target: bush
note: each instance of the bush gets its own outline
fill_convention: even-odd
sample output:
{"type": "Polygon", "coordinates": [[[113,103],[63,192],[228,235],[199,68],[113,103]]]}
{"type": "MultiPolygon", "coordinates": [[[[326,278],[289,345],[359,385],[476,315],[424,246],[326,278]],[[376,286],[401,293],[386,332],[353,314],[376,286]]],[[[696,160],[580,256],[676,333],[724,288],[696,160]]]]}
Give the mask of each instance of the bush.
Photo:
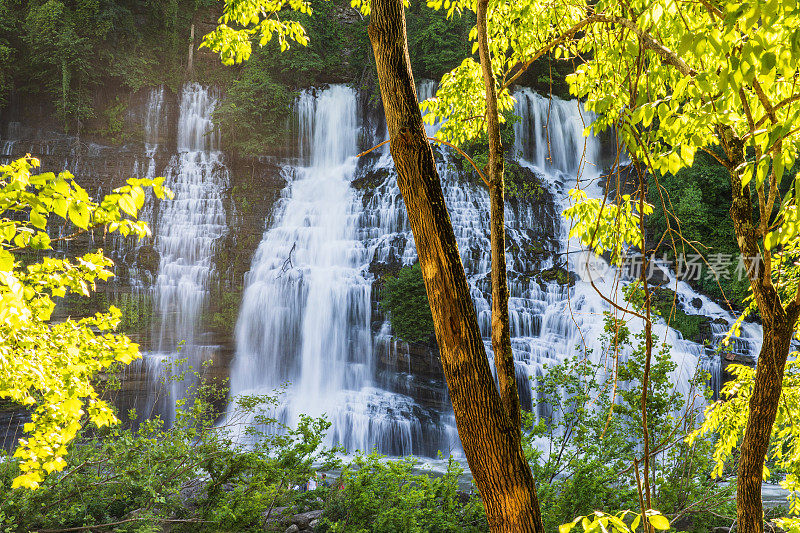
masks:
{"type": "Polygon", "coordinates": [[[291,114],[293,101],[297,94],[284,84],[277,82],[270,73],[269,60],[266,54],[254,54],[253,58],[243,67],[239,79],[235,80],[215,111],[214,118],[217,127],[226,133],[223,137],[226,147],[244,155],[254,155],[264,153],[269,146],[281,145],[285,144],[287,130],[286,125],[291,114]]]}
{"type": "Polygon", "coordinates": [[[180,404],[174,426],[166,432],[159,418],[148,420],[137,429],[107,428],[94,433],[84,432],[80,443],[72,446],[67,457],[69,468],[62,473],[49,475],[38,490],[11,489],[11,482],[17,471],[16,461],[8,458],[0,464],[0,528],[9,533],[51,528],[64,528],[119,523],[117,531],[161,531],[166,524],[173,531],[263,531],[263,513],[274,506],[306,507],[308,500],[324,492],[300,493],[290,487],[302,484],[313,475],[315,462],[322,462],[320,468],[329,469],[339,465],[333,456],[334,450],[322,450],[321,443],[329,424],[323,419],[303,418],[298,428],[286,428],[267,414],[279,403],[279,395],[241,397],[222,425],[215,426],[214,402],[224,401],[228,391],[219,385],[205,383],[199,387],[194,402],[180,404]],[[257,425],[246,430],[256,443],[252,448],[245,448],[235,442],[231,435],[242,422],[253,420],[257,425]],[[277,435],[269,429],[283,429],[283,434],[277,435]]]}
{"type": "Polygon", "coordinates": [[[452,458],[445,473],[440,476],[412,473],[417,463],[414,458],[409,457],[396,461],[386,461],[376,453],[366,456],[358,456],[341,474],[339,490],[332,490],[326,503],[325,516],[320,527],[320,531],[356,533],[420,533],[433,531],[444,533],[464,533],[489,531],[481,502],[476,496],[458,493],[458,480],[463,470],[452,458]]]}
{"type": "MultiPolygon", "coordinates": [[[[645,352],[643,333],[633,335],[623,323],[607,314],[605,334],[600,340],[605,348],[599,362],[593,362],[589,354],[580,354],[549,369],[537,384],[535,394],[549,411],[536,424],[533,415],[526,415],[526,425],[532,431],[524,433],[523,442],[538,484],[539,498],[547,531],[556,531],[559,525],[597,510],[639,509],[634,459],[640,457],[643,437],[640,409],[645,352]],[[534,445],[541,437],[549,444],[545,451],[534,445]]],[[[729,525],[717,515],[735,515],[730,489],[711,481],[711,441],[698,439],[690,446],[683,440],[694,428],[704,402],[697,400],[704,375],[697,375],[691,382],[693,388],[686,399],[675,390],[669,374],[677,367],[670,357],[670,346],[663,345],[653,353],[647,406],[650,450],[661,452],[651,457],[650,465],[653,506],[666,515],[683,517],[684,530],[700,533],[708,531],[717,525],[729,525]],[[675,416],[675,411],[687,406],[684,416],[675,416]]]]}
{"type": "Polygon", "coordinates": [[[403,267],[396,277],[386,277],[380,304],[381,308],[388,313],[393,332],[398,337],[408,342],[431,342],[434,335],[434,326],[420,265],[418,263],[410,267],[403,267]]]}

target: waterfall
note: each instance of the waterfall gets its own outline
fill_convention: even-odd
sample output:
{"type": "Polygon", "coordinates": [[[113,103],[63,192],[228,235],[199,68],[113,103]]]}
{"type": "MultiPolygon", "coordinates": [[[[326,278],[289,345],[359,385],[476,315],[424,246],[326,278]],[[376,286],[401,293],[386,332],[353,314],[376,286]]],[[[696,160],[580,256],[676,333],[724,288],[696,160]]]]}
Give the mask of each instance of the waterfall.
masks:
{"type": "MultiPolygon", "coordinates": [[[[514,125],[516,153],[521,163],[531,168],[548,183],[559,213],[570,204],[565,191],[579,183],[590,197],[602,197],[600,146],[596,136],[583,137],[583,131],[591,124],[592,118],[576,101],[545,98],[527,89],[517,90],[515,112],[522,119],[514,125]]],[[[539,337],[557,338],[546,329],[560,332],[560,338],[548,348],[553,353],[569,354],[575,351],[573,347],[580,344],[592,349],[595,362],[599,361],[603,350],[599,338],[603,333],[602,313],[611,309],[589,282],[591,277],[602,294],[618,302],[624,303],[619,271],[611,268],[603,261],[584,249],[576,240],[567,241],[568,228],[564,222],[560,234],[560,249],[569,259],[565,266],[580,275],[567,300],[555,300],[546,304],[542,322],[544,330],[539,337]]],[[[665,286],[677,293],[677,306],[687,314],[702,314],[712,319],[713,344],[707,348],[683,338],[680,333],[668,327],[662,318],[653,330],[660,340],[671,346],[670,354],[677,367],[671,377],[676,389],[686,397],[690,396],[689,382],[698,367],[711,373],[711,387],[717,391],[721,380],[720,359],[712,350],[732,325],[735,317],[707,298],[698,294],[685,281],[676,282],[673,272],[666,272],[669,281],[665,286]],[[699,307],[691,306],[690,302],[699,299],[702,303],[699,307]]],[[[759,328],[752,324],[743,324],[741,337],[734,337],[733,350],[739,353],[757,354],[761,339],[759,328]]],[[[632,333],[641,331],[644,322],[635,319],[627,321],[632,333]]],[[[630,354],[624,351],[623,358],[630,354]]]]}
{"type": "Polygon", "coordinates": [[[350,185],[356,174],[356,158],[360,119],[357,107],[357,93],[349,88],[335,85],[323,91],[304,91],[296,102],[300,164],[284,168],[288,183],[276,209],[274,225],[266,231],[251,264],[236,330],[237,349],[231,372],[231,395],[262,394],[290,382],[277,417],[284,423],[296,424],[301,413],[316,416],[325,414],[332,423],[328,443],[367,451],[376,446],[386,453],[401,454],[424,453],[420,408],[412,398],[381,389],[375,378],[371,291],[372,277],[367,271],[371,251],[360,237],[364,235],[362,200],[350,185]]]}
{"type": "MultiPolygon", "coordinates": [[[[155,380],[169,379],[167,394],[161,398],[156,410],[163,415],[168,426],[174,419],[175,402],[186,396],[188,387],[195,383],[192,372],[201,370],[202,362],[207,359],[212,348],[202,342],[198,327],[209,296],[209,283],[213,274],[214,243],[226,232],[226,219],[221,195],[228,181],[228,175],[219,146],[219,133],[213,129],[211,116],[218,98],[213,90],[195,83],[184,85],[181,93],[177,132],[177,153],[172,156],[164,172],[166,186],[174,191],[174,200],[162,202],[154,222],[155,248],[160,257],[158,271],[153,287],[154,312],[153,351],[145,355],[145,363],[155,380]]],[[[148,160],[147,176],[155,176],[155,154],[158,149],[159,129],[162,118],[163,88],[151,93],[146,118],[146,149],[148,160]]]]}
{"type": "MultiPolygon", "coordinates": [[[[396,455],[435,456],[438,451],[458,452],[460,446],[446,390],[435,389],[419,368],[411,368],[410,346],[392,336],[389,321],[379,323],[371,312],[371,286],[381,268],[413,264],[418,258],[389,150],[376,151],[356,162],[357,139],[363,124],[381,124],[359,118],[356,92],[341,85],[322,90],[306,90],[297,100],[299,164],[283,168],[288,184],[252,262],[236,330],[237,349],[231,372],[232,395],[267,393],[290,382],[276,417],[284,423],[295,424],[301,414],[326,415],[332,424],[329,444],[396,455]],[[373,185],[366,188],[354,186],[362,179],[373,185]]],[[[538,176],[545,188],[539,196],[506,204],[511,332],[517,379],[523,408],[536,410],[539,416],[549,416],[546,405],[531,395],[531,383],[543,377],[547,365],[555,365],[586,349],[597,362],[603,357],[604,312],[610,309],[587,280],[585,263],[590,256],[567,238],[568,228],[560,213],[568,204],[567,190],[578,181],[591,193],[597,194],[602,171],[600,140],[582,135],[592,119],[577,102],[544,98],[524,89],[516,92],[515,150],[521,165],[538,176]],[[541,278],[540,272],[555,267],[578,273],[573,286],[541,278]]],[[[492,360],[491,341],[489,202],[484,185],[456,170],[459,156],[442,147],[435,147],[437,166],[488,356],[492,360]]],[[[698,367],[714,367],[704,348],[662,324],[656,330],[662,341],[669,343],[677,367],[672,377],[680,392],[689,395],[689,382],[698,367]]],[[[594,280],[603,293],[622,302],[618,284],[612,275],[594,280]]],[[[702,309],[730,324],[732,316],[709,302],[702,309]]],[[[697,295],[685,284],[679,284],[680,306],[697,295]]],[[[757,333],[743,334],[743,351],[757,346],[757,333]]],[[[423,82],[418,89],[421,98],[432,95],[436,85],[423,82]]],[[[376,132],[366,132],[365,138],[386,138],[382,124],[376,132]]],[[[629,325],[634,333],[642,327],[634,321],[629,325]]],[[[437,128],[425,126],[431,136],[437,128]]]]}

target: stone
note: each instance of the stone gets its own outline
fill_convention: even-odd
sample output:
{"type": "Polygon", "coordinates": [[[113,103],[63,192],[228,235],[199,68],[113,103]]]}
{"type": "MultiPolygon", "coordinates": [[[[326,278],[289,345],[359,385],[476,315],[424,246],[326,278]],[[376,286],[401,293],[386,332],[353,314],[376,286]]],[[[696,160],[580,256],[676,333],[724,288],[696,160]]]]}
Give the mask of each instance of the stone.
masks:
{"type": "Polygon", "coordinates": [[[297,524],[292,524],[286,529],[284,533],[299,533],[300,529],[297,524]]]}
{"type": "Polygon", "coordinates": [[[653,265],[653,267],[648,278],[648,282],[652,285],[661,286],[665,285],[669,282],[669,278],[665,271],[661,267],[657,265],[653,265]]]}
{"type": "Polygon", "coordinates": [[[316,520],[323,514],[323,510],[313,510],[307,512],[294,515],[291,519],[291,522],[296,525],[301,529],[307,528],[312,520],[316,520]]]}
{"type": "Polygon", "coordinates": [[[539,275],[539,279],[544,282],[555,282],[563,286],[572,286],[576,283],[577,276],[573,273],[560,266],[556,265],[548,269],[541,271],[539,275]]]}
{"type": "Polygon", "coordinates": [[[316,520],[312,520],[309,524],[309,528],[315,531],[320,522],[319,519],[314,519],[316,520]]]}
{"type": "Polygon", "coordinates": [[[270,510],[268,509],[262,512],[264,531],[277,531],[280,527],[284,527],[289,523],[288,514],[289,507],[275,507],[270,510]]]}
{"type": "Polygon", "coordinates": [[[149,272],[153,275],[157,275],[160,262],[160,253],[151,245],[143,245],[139,247],[136,256],[136,264],[138,268],[149,272]]]}
{"type": "Polygon", "coordinates": [[[198,501],[206,497],[206,486],[205,482],[199,479],[194,479],[188,481],[181,486],[179,490],[179,496],[182,503],[187,509],[196,509],[198,505],[198,501]]]}

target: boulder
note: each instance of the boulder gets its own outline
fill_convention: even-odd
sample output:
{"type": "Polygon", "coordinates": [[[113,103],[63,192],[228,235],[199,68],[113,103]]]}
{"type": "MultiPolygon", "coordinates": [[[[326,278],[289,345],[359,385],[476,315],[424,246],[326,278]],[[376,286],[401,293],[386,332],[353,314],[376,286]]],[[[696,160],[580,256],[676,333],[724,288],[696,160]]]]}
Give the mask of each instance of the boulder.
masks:
{"type": "Polygon", "coordinates": [[[292,524],[286,529],[284,533],[299,533],[300,529],[296,524],[292,524]]]}
{"type": "Polygon", "coordinates": [[[305,529],[310,526],[311,521],[316,520],[323,514],[323,510],[314,510],[294,515],[291,519],[291,522],[299,527],[299,529],[305,529]]]}

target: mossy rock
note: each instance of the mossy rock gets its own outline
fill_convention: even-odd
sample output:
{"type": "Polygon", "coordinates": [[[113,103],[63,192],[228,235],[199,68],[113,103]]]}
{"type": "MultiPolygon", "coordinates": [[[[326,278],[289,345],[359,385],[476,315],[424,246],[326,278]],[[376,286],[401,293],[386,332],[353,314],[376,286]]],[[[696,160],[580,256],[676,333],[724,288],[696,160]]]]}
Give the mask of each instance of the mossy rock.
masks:
{"type": "Polygon", "coordinates": [[[371,171],[362,176],[355,179],[351,182],[351,187],[357,190],[373,190],[382,184],[389,175],[389,171],[385,169],[381,169],[377,170],[371,171]]]}
{"type": "Polygon", "coordinates": [[[576,278],[575,274],[560,266],[556,265],[548,269],[541,271],[538,276],[541,281],[546,282],[555,282],[563,286],[572,286],[575,284],[576,278]]]}
{"type": "Polygon", "coordinates": [[[544,254],[547,251],[543,243],[538,241],[533,241],[523,247],[526,253],[536,255],[544,254]]]}
{"type": "Polygon", "coordinates": [[[674,291],[664,288],[653,288],[651,291],[651,297],[652,307],[664,320],[669,322],[670,327],[680,332],[685,339],[701,344],[712,339],[712,332],[711,327],[712,319],[703,315],[688,314],[682,310],[677,300],[673,310],[673,302],[675,299],[675,295],[674,291]]]}

